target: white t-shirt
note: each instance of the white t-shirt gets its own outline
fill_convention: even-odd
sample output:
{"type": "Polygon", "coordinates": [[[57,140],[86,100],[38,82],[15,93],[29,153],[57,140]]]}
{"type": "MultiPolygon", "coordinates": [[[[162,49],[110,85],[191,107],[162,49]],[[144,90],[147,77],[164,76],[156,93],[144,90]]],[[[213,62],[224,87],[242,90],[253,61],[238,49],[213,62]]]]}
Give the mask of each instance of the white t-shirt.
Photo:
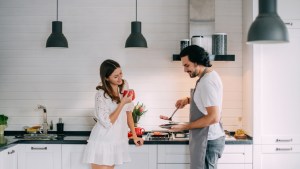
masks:
{"type": "MultiPolygon", "coordinates": [[[[196,88],[194,95],[194,101],[199,110],[205,115],[207,115],[207,112],[206,107],[217,106],[219,107],[219,116],[220,118],[222,113],[223,87],[221,79],[216,71],[211,71],[213,72],[206,73],[201,79],[197,85],[196,88]]],[[[209,126],[208,139],[209,140],[214,140],[220,137],[225,135],[225,134],[219,123],[216,123],[209,126]]]]}

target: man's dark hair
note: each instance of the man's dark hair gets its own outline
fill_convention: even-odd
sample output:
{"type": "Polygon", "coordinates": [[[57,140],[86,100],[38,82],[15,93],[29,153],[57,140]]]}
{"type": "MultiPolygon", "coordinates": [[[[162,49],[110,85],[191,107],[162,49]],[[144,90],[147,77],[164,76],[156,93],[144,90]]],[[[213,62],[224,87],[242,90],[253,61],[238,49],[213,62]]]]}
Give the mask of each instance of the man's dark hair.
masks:
{"type": "Polygon", "coordinates": [[[211,67],[212,65],[210,63],[209,56],[208,54],[203,48],[196,45],[192,45],[183,49],[180,53],[180,58],[187,56],[190,61],[199,65],[202,65],[206,67],[211,67]]]}

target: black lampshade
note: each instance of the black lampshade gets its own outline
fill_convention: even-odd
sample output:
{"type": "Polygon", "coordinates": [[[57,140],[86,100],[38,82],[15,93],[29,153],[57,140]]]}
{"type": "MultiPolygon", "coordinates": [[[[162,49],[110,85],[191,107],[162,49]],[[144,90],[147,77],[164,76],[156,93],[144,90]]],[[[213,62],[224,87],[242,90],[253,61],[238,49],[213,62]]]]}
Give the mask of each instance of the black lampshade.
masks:
{"type": "Polygon", "coordinates": [[[131,21],[131,33],[127,39],[126,42],[125,46],[126,48],[131,47],[142,47],[147,48],[147,42],[143,35],[142,36],[141,29],[141,22],[137,21],[133,21],[132,23],[131,21]]]}
{"type": "Polygon", "coordinates": [[[259,15],[257,16],[255,20],[250,27],[248,34],[247,41],[248,44],[257,43],[263,44],[266,43],[284,43],[289,42],[288,32],[286,27],[284,23],[278,15],[276,9],[277,11],[277,0],[259,0],[259,15]]]}
{"type": "Polygon", "coordinates": [[[52,32],[48,39],[47,40],[46,47],[63,47],[68,48],[68,43],[66,37],[63,35],[62,30],[62,22],[60,21],[53,21],[52,24],[52,32]]]}

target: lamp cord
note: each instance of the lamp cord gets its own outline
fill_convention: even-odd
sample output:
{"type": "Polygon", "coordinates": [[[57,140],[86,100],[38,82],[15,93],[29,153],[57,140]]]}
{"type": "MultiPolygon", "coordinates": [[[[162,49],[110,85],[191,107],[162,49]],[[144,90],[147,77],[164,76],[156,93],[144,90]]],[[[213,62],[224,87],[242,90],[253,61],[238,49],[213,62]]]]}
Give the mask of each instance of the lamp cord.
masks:
{"type": "Polygon", "coordinates": [[[58,22],[58,0],[57,1],[57,18],[56,16],[58,22]]]}
{"type": "Polygon", "coordinates": [[[137,20],[137,0],[136,1],[136,22],[137,20]]]}

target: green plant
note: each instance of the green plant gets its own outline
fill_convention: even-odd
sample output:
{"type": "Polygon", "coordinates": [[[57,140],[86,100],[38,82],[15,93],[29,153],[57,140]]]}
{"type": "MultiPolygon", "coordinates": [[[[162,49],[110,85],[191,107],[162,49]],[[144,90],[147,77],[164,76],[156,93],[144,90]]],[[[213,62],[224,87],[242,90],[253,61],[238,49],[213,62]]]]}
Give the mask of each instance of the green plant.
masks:
{"type": "Polygon", "coordinates": [[[0,117],[0,125],[7,125],[7,123],[8,117],[3,114],[1,114],[0,117]]]}

